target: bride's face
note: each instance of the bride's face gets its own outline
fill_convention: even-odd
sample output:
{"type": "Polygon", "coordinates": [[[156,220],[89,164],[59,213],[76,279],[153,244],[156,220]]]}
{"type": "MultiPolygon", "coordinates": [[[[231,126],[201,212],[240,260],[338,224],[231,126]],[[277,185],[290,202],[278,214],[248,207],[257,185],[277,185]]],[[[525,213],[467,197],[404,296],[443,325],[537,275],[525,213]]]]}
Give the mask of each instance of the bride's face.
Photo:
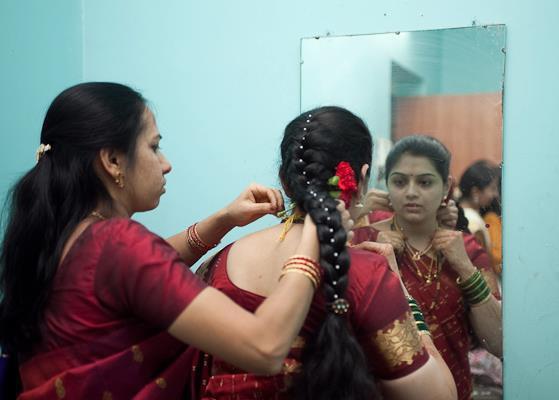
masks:
{"type": "Polygon", "coordinates": [[[428,158],[404,153],[391,170],[387,182],[389,195],[394,210],[398,217],[411,223],[419,223],[436,219],[437,211],[441,205],[442,201],[448,190],[447,182],[439,174],[432,163],[428,158]]]}

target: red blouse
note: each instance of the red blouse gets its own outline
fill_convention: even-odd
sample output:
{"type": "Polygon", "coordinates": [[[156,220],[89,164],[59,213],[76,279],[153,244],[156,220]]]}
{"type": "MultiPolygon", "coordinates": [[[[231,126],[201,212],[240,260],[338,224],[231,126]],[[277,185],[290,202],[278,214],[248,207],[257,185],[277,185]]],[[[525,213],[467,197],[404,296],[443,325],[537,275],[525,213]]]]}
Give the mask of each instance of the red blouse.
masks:
{"type": "MultiPolygon", "coordinates": [[[[410,295],[416,299],[422,310],[426,321],[432,334],[434,344],[441,354],[453,375],[457,388],[459,400],[470,399],[472,392],[472,381],[468,357],[468,353],[473,344],[473,333],[468,316],[468,307],[456,282],[458,276],[446,260],[442,263],[440,278],[428,283],[417,274],[417,267],[424,276],[428,272],[427,265],[431,265],[431,258],[425,254],[419,261],[414,263],[410,256],[405,252],[397,257],[397,259],[403,281],[410,295]]],[[[472,263],[484,273],[491,271],[491,263],[488,255],[476,241],[472,235],[464,235],[464,242],[466,251],[472,263]]],[[[354,229],[353,244],[365,241],[376,241],[379,232],[370,226],[354,229]]],[[[493,295],[500,299],[498,291],[494,290],[493,295]]]]}
{"type": "Polygon", "coordinates": [[[46,313],[42,342],[25,359],[20,369],[24,390],[20,399],[131,399],[179,398],[187,391],[188,373],[192,362],[184,344],[170,336],[166,331],[178,316],[204,288],[205,284],[198,279],[181,260],[178,254],[166,241],[152,233],[138,223],[128,219],[112,219],[91,224],[77,239],[58,269],[46,313]]]}
{"type": "MultiPolygon", "coordinates": [[[[350,302],[349,323],[353,332],[365,352],[371,371],[377,378],[392,379],[404,376],[420,368],[429,358],[428,353],[423,347],[398,279],[388,266],[385,258],[367,251],[350,249],[351,264],[346,299],[350,302]]],[[[198,384],[201,388],[200,398],[207,399],[233,400],[255,399],[289,399],[287,392],[292,378],[301,368],[301,355],[306,343],[318,330],[325,315],[324,298],[319,290],[312,303],[310,310],[303,327],[284,363],[282,374],[267,376],[259,376],[245,372],[219,359],[202,354],[195,369],[200,368],[198,384]]],[[[214,260],[204,275],[208,283],[220,290],[250,312],[254,312],[265,298],[238,287],[229,278],[227,271],[227,257],[231,245],[223,250],[214,260]]]]}

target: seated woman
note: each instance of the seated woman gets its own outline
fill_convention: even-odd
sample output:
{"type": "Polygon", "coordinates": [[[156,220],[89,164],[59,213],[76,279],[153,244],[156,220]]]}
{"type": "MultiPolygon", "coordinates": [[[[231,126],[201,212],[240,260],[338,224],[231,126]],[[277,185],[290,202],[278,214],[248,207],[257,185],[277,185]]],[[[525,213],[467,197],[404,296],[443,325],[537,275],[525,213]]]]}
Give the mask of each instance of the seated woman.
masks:
{"type": "Polygon", "coordinates": [[[428,335],[420,335],[398,278],[388,267],[386,258],[372,252],[346,247],[346,232],[340,223],[340,214],[336,207],[338,196],[353,212],[361,193],[366,192],[367,175],[372,155],[372,137],[362,120],[346,110],[338,107],[322,107],[302,114],[287,125],[281,147],[281,164],[279,175],[285,191],[294,205],[293,214],[279,225],[249,235],[228,246],[212,260],[202,272],[207,281],[250,311],[254,310],[275,290],[282,275],[282,267],[301,239],[303,228],[298,222],[310,215],[317,225],[320,244],[320,263],[324,270],[324,279],[320,295],[315,296],[303,328],[284,362],[281,374],[262,376],[248,373],[217,357],[200,356],[199,397],[205,399],[302,399],[341,400],[379,398],[377,384],[385,399],[452,399],[457,395],[451,375],[428,335]]]}
{"type": "Polygon", "coordinates": [[[498,290],[488,256],[472,235],[464,235],[460,232],[440,228],[437,219],[437,213],[449,187],[450,154],[443,144],[431,137],[415,135],[403,138],[394,145],[386,160],[386,177],[390,203],[395,213],[393,217],[355,230],[354,243],[370,240],[391,244],[398,252],[397,261],[404,284],[411,295],[419,302],[432,335],[434,343],[446,362],[454,377],[460,399],[471,399],[472,381],[468,359],[468,353],[472,345],[471,332],[489,351],[500,357],[502,352],[502,324],[498,290]]]}
{"type": "Polygon", "coordinates": [[[43,124],[36,165],[17,182],[13,190],[9,220],[3,238],[0,260],[0,345],[19,365],[23,389],[19,399],[178,399],[187,394],[191,361],[186,344],[191,344],[245,369],[262,373],[277,373],[306,316],[314,293],[315,275],[319,276],[317,228],[309,217],[285,256],[291,265],[266,301],[248,312],[217,290],[208,287],[187,268],[234,226],[246,224],[263,215],[282,210],[281,193],[253,184],[231,205],[170,239],[175,248],[130,218],[134,213],[154,209],[165,190],[165,176],[172,168],[159,149],[160,136],[153,115],[140,94],[121,84],[95,82],[79,84],[64,91],[51,104],[43,124]]]}

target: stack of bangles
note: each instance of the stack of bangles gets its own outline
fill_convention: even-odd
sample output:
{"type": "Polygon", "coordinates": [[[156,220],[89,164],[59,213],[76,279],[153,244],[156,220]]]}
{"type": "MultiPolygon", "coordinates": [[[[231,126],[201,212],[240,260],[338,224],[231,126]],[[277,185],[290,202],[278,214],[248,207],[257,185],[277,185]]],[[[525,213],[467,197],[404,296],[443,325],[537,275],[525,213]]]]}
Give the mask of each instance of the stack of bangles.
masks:
{"type": "Polygon", "coordinates": [[[204,254],[219,244],[219,242],[212,245],[208,245],[202,240],[198,234],[196,227],[197,227],[197,222],[187,228],[186,233],[187,242],[189,246],[199,254],[204,254]]]}
{"type": "Polygon", "coordinates": [[[289,273],[298,273],[306,276],[311,282],[315,290],[320,286],[321,280],[321,267],[317,262],[310,258],[305,256],[299,255],[295,255],[287,259],[282,268],[282,271],[280,275],[279,280],[281,280],[283,276],[289,273]]]}
{"type": "Polygon", "coordinates": [[[457,278],[457,285],[462,291],[466,300],[470,306],[478,306],[488,301],[491,297],[491,291],[485,280],[482,275],[479,269],[476,270],[469,278],[464,281],[461,281],[460,278],[457,278]]]}
{"type": "Polygon", "coordinates": [[[426,323],[422,312],[416,300],[410,296],[408,296],[407,299],[418,330],[420,334],[425,334],[431,336],[429,329],[426,323]]]}

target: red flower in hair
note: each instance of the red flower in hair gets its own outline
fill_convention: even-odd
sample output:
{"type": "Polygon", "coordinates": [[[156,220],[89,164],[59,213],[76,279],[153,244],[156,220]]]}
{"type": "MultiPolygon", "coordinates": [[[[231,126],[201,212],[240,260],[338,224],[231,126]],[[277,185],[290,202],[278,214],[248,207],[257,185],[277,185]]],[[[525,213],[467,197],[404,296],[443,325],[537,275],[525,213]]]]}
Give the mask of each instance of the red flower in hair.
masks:
{"type": "Polygon", "coordinates": [[[338,179],[333,179],[333,183],[337,180],[337,186],[340,191],[339,198],[345,202],[346,207],[349,207],[350,202],[353,194],[357,192],[357,183],[354,172],[350,164],[346,161],[342,161],[337,165],[336,170],[335,176],[330,179],[337,177],[338,179]]]}

